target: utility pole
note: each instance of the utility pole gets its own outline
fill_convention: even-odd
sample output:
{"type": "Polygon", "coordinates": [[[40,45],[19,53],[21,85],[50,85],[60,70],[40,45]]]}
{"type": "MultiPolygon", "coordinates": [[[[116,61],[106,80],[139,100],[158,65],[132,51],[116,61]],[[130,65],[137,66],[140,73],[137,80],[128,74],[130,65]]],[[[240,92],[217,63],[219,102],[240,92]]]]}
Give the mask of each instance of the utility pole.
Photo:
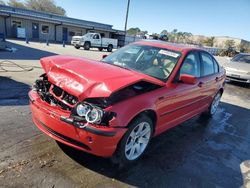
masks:
{"type": "Polygon", "coordinates": [[[125,30],[124,28],[125,32],[125,36],[126,36],[127,28],[128,14],[129,12],[130,0],[128,0],[127,7],[126,15],[125,26],[125,30]]]}

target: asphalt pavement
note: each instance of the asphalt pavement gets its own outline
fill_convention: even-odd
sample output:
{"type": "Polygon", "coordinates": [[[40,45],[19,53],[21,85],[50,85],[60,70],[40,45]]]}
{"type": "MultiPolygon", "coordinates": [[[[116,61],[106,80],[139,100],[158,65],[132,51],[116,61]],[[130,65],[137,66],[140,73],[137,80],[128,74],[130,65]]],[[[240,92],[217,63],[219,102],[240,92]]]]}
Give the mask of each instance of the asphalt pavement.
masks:
{"type": "MultiPolygon", "coordinates": [[[[98,60],[107,52],[77,50],[71,46],[53,45],[47,46],[43,43],[34,43],[26,44],[22,41],[10,40],[9,46],[15,48],[16,52],[6,52],[0,51],[0,61],[9,60],[13,63],[6,62],[0,66],[0,187],[99,187],[193,187],[228,187],[250,187],[250,86],[234,83],[227,83],[225,89],[220,106],[215,116],[208,120],[201,116],[196,117],[168,131],[153,139],[145,155],[133,165],[120,169],[113,165],[109,160],[84,153],[63,145],[59,144],[39,131],[32,122],[27,93],[35,80],[43,71],[40,66],[38,59],[48,55],[62,54],[80,56],[98,60]]],[[[218,58],[221,64],[227,63],[228,58],[218,58]]]]}

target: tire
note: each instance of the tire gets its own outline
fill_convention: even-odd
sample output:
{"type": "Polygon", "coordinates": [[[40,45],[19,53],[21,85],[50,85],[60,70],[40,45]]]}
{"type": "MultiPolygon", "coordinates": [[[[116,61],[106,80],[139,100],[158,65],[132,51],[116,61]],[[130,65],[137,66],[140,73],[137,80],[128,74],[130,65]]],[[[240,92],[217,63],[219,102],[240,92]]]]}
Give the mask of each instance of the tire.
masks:
{"type": "Polygon", "coordinates": [[[129,127],[127,131],[121,140],[113,157],[112,158],[112,162],[121,166],[123,166],[126,164],[131,163],[139,159],[143,154],[147,148],[151,139],[153,131],[153,125],[152,121],[149,117],[145,115],[140,115],[142,116],[139,116],[130,123],[128,127],[129,127]]]}
{"type": "Polygon", "coordinates": [[[77,49],[80,49],[80,46],[73,46],[77,49]]]}
{"type": "Polygon", "coordinates": [[[102,51],[104,49],[102,48],[98,48],[99,51],[102,51]]]}
{"type": "Polygon", "coordinates": [[[84,45],[84,50],[89,50],[90,48],[90,43],[89,42],[85,42],[84,45]]]}
{"type": "Polygon", "coordinates": [[[220,99],[222,95],[222,93],[220,92],[218,92],[213,99],[213,100],[208,109],[205,113],[202,114],[209,118],[211,118],[216,112],[219,105],[220,99]]]}
{"type": "Polygon", "coordinates": [[[107,48],[108,53],[109,52],[112,52],[113,47],[110,43],[107,48]]]}

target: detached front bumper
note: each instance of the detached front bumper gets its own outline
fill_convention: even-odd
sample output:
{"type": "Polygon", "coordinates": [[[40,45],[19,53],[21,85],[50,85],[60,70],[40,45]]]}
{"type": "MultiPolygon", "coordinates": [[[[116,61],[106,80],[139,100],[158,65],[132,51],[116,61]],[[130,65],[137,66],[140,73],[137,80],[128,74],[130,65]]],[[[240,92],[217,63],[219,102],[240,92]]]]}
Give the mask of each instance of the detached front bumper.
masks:
{"type": "Polygon", "coordinates": [[[127,129],[125,128],[119,128],[107,127],[89,124],[83,128],[79,128],[74,125],[74,121],[68,117],[70,116],[70,113],[49,105],[49,104],[40,99],[39,95],[34,91],[29,92],[30,101],[30,105],[32,113],[32,117],[34,122],[39,129],[49,136],[58,141],[75,148],[96,155],[104,157],[108,157],[112,156],[120,140],[125,133],[127,129]]]}

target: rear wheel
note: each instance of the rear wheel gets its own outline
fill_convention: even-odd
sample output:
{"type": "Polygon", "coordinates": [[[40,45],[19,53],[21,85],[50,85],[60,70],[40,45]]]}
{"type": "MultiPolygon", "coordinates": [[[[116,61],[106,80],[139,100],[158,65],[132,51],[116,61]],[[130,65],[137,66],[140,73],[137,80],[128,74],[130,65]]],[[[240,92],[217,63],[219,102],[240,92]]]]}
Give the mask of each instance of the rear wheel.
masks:
{"type": "Polygon", "coordinates": [[[216,112],[218,108],[222,94],[221,92],[218,92],[213,99],[213,100],[209,107],[207,112],[205,112],[205,115],[208,117],[212,117],[216,112]]]}
{"type": "Polygon", "coordinates": [[[140,158],[145,151],[151,139],[153,131],[153,125],[152,120],[148,117],[144,115],[140,116],[130,123],[128,131],[126,132],[117,148],[116,152],[113,158],[113,162],[118,163],[121,165],[132,162],[140,158]]]}
{"type": "Polygon", "coordinates": [[[109,52],[112,52],[113,47],[110,43],[107,48],[108,53],[109,52]]]}
{"type": "Polygon", "coordinates": [[[90,43],[89,42],[85,42],[84,45],[84,50],[89,50],[90,48],[90,43]]]}
{"type": "Polygon", "coordinates": [[[104,49],[102,48],[98,48],[99,51],[102,51],[104,49]]]}
{"type": "Polygon", "coordinates": [[[80,49],[80,46],[76,45],[75,47],[76,49],[80,49]]]}

